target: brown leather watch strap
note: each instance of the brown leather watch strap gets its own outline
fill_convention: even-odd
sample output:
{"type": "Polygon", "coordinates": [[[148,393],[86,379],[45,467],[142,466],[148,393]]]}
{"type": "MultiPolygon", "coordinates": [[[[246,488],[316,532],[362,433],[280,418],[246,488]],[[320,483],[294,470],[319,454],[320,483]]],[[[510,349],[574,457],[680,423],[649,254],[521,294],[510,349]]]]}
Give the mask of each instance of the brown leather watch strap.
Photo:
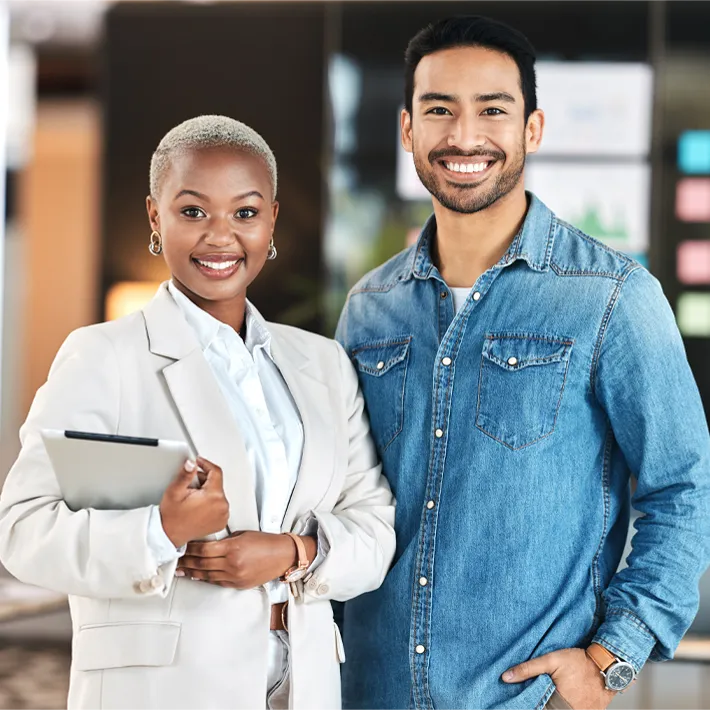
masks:
{"type": "Polygon", "coordinates": [[[588,656],[603,673],[618,660],[609,650],[597,643],[593,643],[585,650],[588,656]]]}
{"type": "Polygon", "coordinates": [[[310,563],[308,559],[305,545],[299,535],[289,532],[284,533],[293,539],[297,549],[298,559],[298,566],[304,569],[308,567],[310,563]]]}

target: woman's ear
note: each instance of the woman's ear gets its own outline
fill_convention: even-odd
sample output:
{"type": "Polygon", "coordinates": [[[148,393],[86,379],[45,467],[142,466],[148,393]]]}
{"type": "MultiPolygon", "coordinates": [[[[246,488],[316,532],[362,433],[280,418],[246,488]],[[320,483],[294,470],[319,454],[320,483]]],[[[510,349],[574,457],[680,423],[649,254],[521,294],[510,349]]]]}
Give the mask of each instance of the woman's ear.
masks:
{"type": "Polygon", "coordinates": [[[160,221],[157,203],[150,195],[146,197],[146,206],[151,230],[160,232],[160,221]]]}
{"type": "Polygon", "coordinates": [[[272,231],[274,229],[279,211],[279,204],[276,200],[272,204],[272,231]]]}

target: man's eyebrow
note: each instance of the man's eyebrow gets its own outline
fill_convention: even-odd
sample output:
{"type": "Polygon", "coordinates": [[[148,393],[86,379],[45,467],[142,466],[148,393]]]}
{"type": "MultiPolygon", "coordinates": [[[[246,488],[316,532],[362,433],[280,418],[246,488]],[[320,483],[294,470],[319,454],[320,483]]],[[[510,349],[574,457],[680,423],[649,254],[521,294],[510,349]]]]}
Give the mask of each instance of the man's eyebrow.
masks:
{"type": "Polygon", "coordinates": [[[453,95],[436,92],[428,92],[421,94],[417,99],[422,102],[430,102],[437,101],[450,102],[454,103],[459,100],[457,96],[453,95]]]}
{"type": "Polygon", "coordinates": [[[493,92],[491,93],[478,94],[473,98],[478,102],[491,102],[500,101],[510,103],[517,103],[514,97],[506,92],[493,92]]]}

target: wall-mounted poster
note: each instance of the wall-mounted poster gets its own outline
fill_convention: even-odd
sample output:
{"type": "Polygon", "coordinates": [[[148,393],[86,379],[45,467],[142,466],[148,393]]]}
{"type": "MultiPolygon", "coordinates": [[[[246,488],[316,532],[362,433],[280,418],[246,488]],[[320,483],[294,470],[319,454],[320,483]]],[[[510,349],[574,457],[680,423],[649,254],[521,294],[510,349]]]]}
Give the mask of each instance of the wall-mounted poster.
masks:
{"type": "Polygon", "coordinates": [[[564,220],[572,224],[582,231],[614,248],[633,255],[646,252],[649,240],[650,167],[644,163],[606,165],[599,163],[576,163],[541,161],[529,163],[526,172],[526,188],[534,193],[564,220]]]}
{"type": "Polygon", "coordinates": [[[545,112],[546,122],[543,141],[539,156],[645,157],[650,150],[653,85],[653,73],[650,65],[638,63],[555,62],[542,61],[537,63],[538,106],[545,112]]]}

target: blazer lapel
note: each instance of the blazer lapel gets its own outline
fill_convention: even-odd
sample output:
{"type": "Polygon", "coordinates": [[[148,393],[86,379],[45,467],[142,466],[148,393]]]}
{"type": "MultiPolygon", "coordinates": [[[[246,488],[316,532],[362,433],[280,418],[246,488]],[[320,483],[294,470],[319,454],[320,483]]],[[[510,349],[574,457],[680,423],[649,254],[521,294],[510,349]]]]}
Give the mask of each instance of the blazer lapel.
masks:
{"type": "Polygon", "coordinates": [[[151,352],[175,360],[162,369],[168,388],[188,432],[196,453],[220,466],[223,471],[224,489],[230,508],[228,526],[231,533],[240,530],[259,530],[252,470],[239,428],[193,332],[167,290],[165,283],[153,301],[143,309],[151,352]]]}
{"type": "Polygon", "coordinates": [[[298,517],[308,510],[315,508],[325,495],[334,473],[334,454],[335,448],[333,420],[334,414],[331,407],[330,388],[318,378],[315,365],[308,356],[272,328],[272,355],[294,399],[302,420],[304,431],[304,447],[297,481],[282,524],[282,531],[290,531],[298,517]]]}

